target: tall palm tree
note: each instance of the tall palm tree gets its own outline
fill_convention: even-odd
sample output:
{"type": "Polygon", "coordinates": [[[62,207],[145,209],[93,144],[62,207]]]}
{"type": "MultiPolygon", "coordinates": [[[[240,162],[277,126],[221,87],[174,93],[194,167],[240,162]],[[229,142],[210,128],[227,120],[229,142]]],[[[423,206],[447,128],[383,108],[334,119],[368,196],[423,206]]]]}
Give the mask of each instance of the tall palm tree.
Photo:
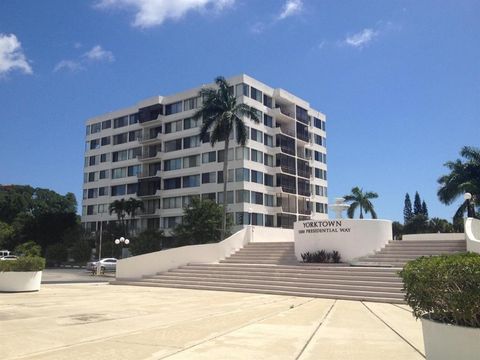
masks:
{"type": "Polygon", "coordinates": [[[121,225],[122,226],[122,230],[125,232],[124,220],[126,215],[126,203],[125,199],[121,198],[123,199],[113,201],[109,206],[109,212],[110,216],[114,211],[116,213],[118,221],[121,225]]]}
{"type": "Polygon", "coordinates": [[[142,201],[131,197],[125,202],[125,212],[129,215],[132,229],[133,231],[133,225],[135,217],[137,210],[144,210],[144,205],[142,201]]]}
{"type": "MultiPolygon", "coordinates": [[[[441,187],[437,193],[439,200],[448,206],[465,193],[468,192],[473,195],[473,203],[478,206],[480,205],[480,148],[466,146],[461,149],[460,155],[465,159],[458,159],[454,161],[449,161],[444,164],[450,171],[450,173],[442,176],[437,180],[441,187]]],[[[460,206],[455,213],[454,218],[462,218],[467,206],[466,200],[460,206]]]]}
{"type": "Polygon", "coordinates": [[[373,205],[370,201],[370,199],[378,198],[378,194],[374,192],[370,192],[368,191],[364,193],[362,189],[358,187],[354,187],[349,195],[344,196],[346,202],[351,202],[349,209],[347,210],[347,214],[349,218],[353,218],[355,210],[358,208],[360,209],[360,219],[364,218],[363,213],[365,210],[365,213],[370,213],[373,219],[377,219],[377,215],[374,209],[373,205]]]}
{"type": "Polygon", "coordinates": [[[204,142],[209,141],[212,147],[218,142],[224,141],[223,190],[223,213],[221,238],[224,239],[226,231],[227,201],[228,163],[228,154],[230,137],[235,127],[236,131],[236,142],[242,146],[246,145],[248,134],[243,118],[248,116],[257,123],[260,121],[254,110],[247,105],[242,103],[237,103],[237,99],[230,90],[230,86],[224,77],[220,76],[215,79],[216,88],[204,88],[200,90],[198,95],[203,99],[202,107],[194,114],[193,118],[198,119],[203,118],[203,123],[200,133],[200,139],[204,142]]]}

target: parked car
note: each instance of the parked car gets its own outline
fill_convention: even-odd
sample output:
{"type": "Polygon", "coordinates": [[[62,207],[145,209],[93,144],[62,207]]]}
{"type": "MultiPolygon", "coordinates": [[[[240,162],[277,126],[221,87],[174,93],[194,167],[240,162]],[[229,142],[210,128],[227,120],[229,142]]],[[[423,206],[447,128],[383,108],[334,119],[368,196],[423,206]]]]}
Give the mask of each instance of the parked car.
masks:
{"type": "Polygon", "coordinates": [[[97,268],[97,263],[100,263],[100,268],[102,273],[105,272],[114,271],[112,272],[116,271],[117,258],[104,258],[99,261],[88,262],[86,265],[86,270],[89,271],[95,272],[97,268]]]}
{"type": "Polygon", "coordinates": [[[17,256],[13,255],[5,255],[7,256],[0,257],[0,260],[16,260],[17,258],[17,256]]]}
{"type": "Polygon", "coordinates": [[[5,256],[10,255],[10,251],[6,250],[0,250],[0,258],[5,256]]]}

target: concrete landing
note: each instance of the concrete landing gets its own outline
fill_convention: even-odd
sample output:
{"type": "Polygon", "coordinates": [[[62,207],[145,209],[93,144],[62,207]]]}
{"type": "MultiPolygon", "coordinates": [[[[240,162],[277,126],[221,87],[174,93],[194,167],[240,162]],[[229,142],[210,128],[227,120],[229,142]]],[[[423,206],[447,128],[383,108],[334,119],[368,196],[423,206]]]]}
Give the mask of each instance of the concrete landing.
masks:
{"type": "Polygon", "coordinates": [[[93,358],[132,359],[318,359],[423,359],[424,351],[420,321],[415,321],[407,306],[390,304],[271,295],[164,288],[113,286],[102,284],[43,285],[39,293],[0,294],[0,346],[2,359],[80,359],[93,358]]]}

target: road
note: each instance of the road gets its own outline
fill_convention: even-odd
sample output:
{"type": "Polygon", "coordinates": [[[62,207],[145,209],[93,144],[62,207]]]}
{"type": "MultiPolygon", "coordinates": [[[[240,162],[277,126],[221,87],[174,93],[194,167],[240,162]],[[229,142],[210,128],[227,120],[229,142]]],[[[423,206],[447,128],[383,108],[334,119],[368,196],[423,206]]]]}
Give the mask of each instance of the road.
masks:
{"type": "Polygon", "coordinates": [[[113,280],[115,277],[115,273],[106,273],[100,276],[94,275],[84,269],[76,269],[56,268],[51,269],[44,269],[42,276],[42,284],[69,283],[77,283],[100,282],[107,282],[113,280]]]}

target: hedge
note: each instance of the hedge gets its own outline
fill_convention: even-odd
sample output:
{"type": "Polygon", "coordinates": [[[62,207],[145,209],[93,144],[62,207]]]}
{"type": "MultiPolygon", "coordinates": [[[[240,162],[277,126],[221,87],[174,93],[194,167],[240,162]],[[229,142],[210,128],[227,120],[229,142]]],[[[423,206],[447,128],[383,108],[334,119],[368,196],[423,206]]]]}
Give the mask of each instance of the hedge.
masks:
{"type": "Polygon", "coordinates": [[[24,257],[19,257],[15,260],[4,260],[0,261],[0,272],[8,272],[13,271],[11,272],[34,271],[42,271],[45,267],[45,259],[41,257],[37,256],[26,256],[24,257]]]}
{"type": "Polygon", "coordinates": [[[405,299],[409,306],[413,309],[413,313],[416,318],[422,317],[439,322],[463,326],[480,328],[480,254],[470,253],[462,253],[462,254],[422,257],[407,263],[403,270],[399,273],[404,283],[405,299]]]}

